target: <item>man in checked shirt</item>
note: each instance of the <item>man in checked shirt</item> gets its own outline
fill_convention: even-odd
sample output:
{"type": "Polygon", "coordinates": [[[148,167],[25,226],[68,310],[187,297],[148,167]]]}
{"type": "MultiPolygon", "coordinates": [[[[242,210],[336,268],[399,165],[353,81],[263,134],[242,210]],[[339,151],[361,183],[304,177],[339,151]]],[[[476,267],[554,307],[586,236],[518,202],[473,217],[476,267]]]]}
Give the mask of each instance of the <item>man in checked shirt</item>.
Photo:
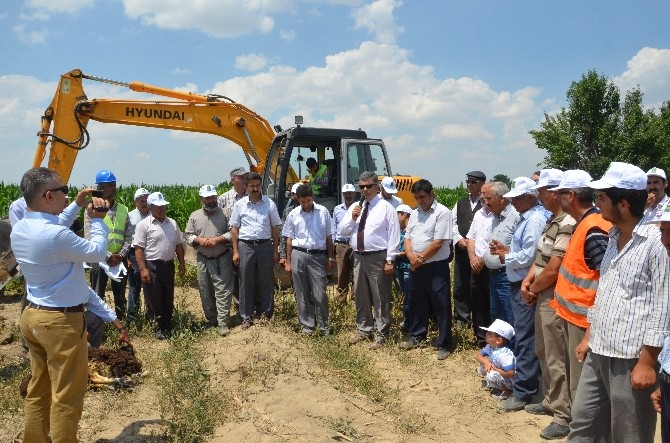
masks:
{"type": "Polygon", "coordinates": [[[580,360],[585,360],[573,407],[568,442],[614,441],[629,442],[653,442],[656,424],[656,414],[649,396],[657,387],[656,360],[664,341],[663,331],[670,329],[670,318],[668,311],[668,257],[660,238],[660,232],[655,226],[644,224],[642,218],[646,201],[646,174],[640,168],[626,163],[613,162],[600,180],[589,182],[588,186],[599,191],[596,201],[604,218],[613,224],[600,270],[601,274],[594,304],[587,316],[589,324],[584,338],[574,351],[580,360]]]}

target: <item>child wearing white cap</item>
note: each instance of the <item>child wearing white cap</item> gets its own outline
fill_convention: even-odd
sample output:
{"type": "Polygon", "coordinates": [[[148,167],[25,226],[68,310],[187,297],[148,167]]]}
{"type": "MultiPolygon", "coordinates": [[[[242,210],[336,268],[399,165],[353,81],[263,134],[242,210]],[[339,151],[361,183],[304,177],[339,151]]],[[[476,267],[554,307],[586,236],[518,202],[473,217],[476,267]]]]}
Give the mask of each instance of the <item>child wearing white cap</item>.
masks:
{"type": "Polygon", "coordinates": [[[487,345],[476,354],[475,360],[480,363],[478,373],[485,378],[485,387],[489,388],[498,399],[506,399],[512,394],[513,384],[512,378],[516,371],[516,358],[509,347],[509,343],[514,335],[514,329],[510,324],[497,318],[489,327],[480,327],[486,331],[486,339],[487,345]],[[494,390],[499,390],[500,394],[494,394],[494,390]]]}

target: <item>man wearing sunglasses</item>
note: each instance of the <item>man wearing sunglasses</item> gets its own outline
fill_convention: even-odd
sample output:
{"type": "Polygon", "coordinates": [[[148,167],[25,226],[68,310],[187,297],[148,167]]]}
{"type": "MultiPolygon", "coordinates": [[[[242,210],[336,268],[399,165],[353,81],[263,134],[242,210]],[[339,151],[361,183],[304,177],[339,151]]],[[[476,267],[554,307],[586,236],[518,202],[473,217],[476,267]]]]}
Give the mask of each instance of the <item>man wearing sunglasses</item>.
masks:
{"type": "Polygon", "coordinates": [[[378,177],[374,172],[366,171],[359,176],[359,186],[362,198],[359,204],[351,204],[338,228],[339,236],[351,238],[350,244],[354,252],[354,294],[356,306],[358,333],[349,341],[352,345],[365,340],[374,340],[368,348],[373,350],[381,348],[388,335],[391,323],[391,289],[395,258],[397,254],[400,237],[400,230],[398,218],[395,209],[379,195],[378,177]]]}
{"type": "MultiPolygon", "coordinates": [[[[24,405],[25,415],[24,442],[50,441],[61,442],[77,441],[77,430],[82,411],[88,378],[86,332],[83,313],[85,308],[108,322],[112,322],[120,333],[119,340],[130,344],[129,336],[113,312],[87,285],[83,262],[97,262],[105,258],[107,246],[107,228],[102,220],[106,213],[95,208],[108,206],[104,200],[95,197],[87,209],[92,225],[91,240],[82,239],[61,223],[58,218],[65,206],[68,187],[64,185],[56,172],[46,168],[35,168],[26,172],[21,181],[20,188],[28,207],[25,217],[14,226],[11,236],[12,249],[26,279],[28,290],[28,305],[21,318],[21,331],[29,347],[32,375],[24,405]]],[[[78,194],[77,199],[65,210],[74,218],[92,190],[86,189],[78,194]]]]}

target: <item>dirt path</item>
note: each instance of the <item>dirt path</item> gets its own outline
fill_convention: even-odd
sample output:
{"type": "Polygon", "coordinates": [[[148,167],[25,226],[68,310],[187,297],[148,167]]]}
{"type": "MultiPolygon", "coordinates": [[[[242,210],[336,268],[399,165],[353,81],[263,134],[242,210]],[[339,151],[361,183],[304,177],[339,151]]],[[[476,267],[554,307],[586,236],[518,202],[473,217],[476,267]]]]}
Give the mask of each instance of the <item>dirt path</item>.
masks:
{"type": "MultiPolygon", "coordinates": [[[[550,418],[530,415],[524,412],[507,413],[497,412],[497,401],[480,388],[480,379],[476,374],[472,351],[457,352],[441,363],[437,361],[433,350],[427,348],[404,352],[398,350],[396,346],[388,345],[378,351],[369,351],[363,346],[352,351],[368,359],[372,371],[381,375],[383,386],[378,386],[389,395],[383,402],[374,402],[359,393],[330,365],[319,359],[310,340],[336,340],[344,344],[347,334],[332,338],[302,336],[281,325],[253,326],[245,332],[236,327],[228,337],[222,339],[211,329],[202,339],[204,350],[203,365],[211,376],[210,382],[232,398],[232,418],[218,425],[207,441],[214,442],[246,441],[251,442],[317,442],[340,441],[373,442],[479,442],[483,441],[510,442],[539,442],[539,429],[550,423],[550,418]]],[[[145,364],[146,380],[130,393],[88,392],[80,428],[80,438],[85,442],[159,442],[162,432],[156,387],[151,376],[152,369],[145,364]]],[[[21,414],[15,414],[13,419],[0,424],[0,441],[11,441],[21,414]]],[[[136,338],[135,345],[138,355],[169,345],[147,338],[136,338]]],[[[17,317],[18,307],[16,302],[0,304],[0,317],[4,318],[5,326],[17,317]]],[[[189,288],[182,297],[189,309],[200,315],[197,291],[189,288]]],[[[0,346],[1,365],[15,352],[16,344],[0,346]]]]}

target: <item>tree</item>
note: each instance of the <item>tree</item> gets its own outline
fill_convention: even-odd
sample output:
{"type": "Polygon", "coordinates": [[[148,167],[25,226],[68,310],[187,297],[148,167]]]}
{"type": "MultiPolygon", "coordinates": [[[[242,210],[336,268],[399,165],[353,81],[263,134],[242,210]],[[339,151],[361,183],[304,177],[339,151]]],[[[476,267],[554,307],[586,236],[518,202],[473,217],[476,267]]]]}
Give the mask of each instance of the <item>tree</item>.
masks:
{"type": "Polygon", "coordinates": [[[512,181],[507,175],[503,174],[495,174],[491,181],[495,181],[505,183],[510,189],[512,181]]]}
{"type": "Polygon", "coordinates": [[[568,107],[563,109],[555,116],[546,115],[540,130],[530,131],[540,149],[545,149],[548,153],[544,160],[547,167],[562,169],[583,169],[595,176],[600,176],[607,168],[615,152],[620,113],[618,88],[610,80],[591,69],[578,82],[573,82],[567,92],[568,107]]]}

